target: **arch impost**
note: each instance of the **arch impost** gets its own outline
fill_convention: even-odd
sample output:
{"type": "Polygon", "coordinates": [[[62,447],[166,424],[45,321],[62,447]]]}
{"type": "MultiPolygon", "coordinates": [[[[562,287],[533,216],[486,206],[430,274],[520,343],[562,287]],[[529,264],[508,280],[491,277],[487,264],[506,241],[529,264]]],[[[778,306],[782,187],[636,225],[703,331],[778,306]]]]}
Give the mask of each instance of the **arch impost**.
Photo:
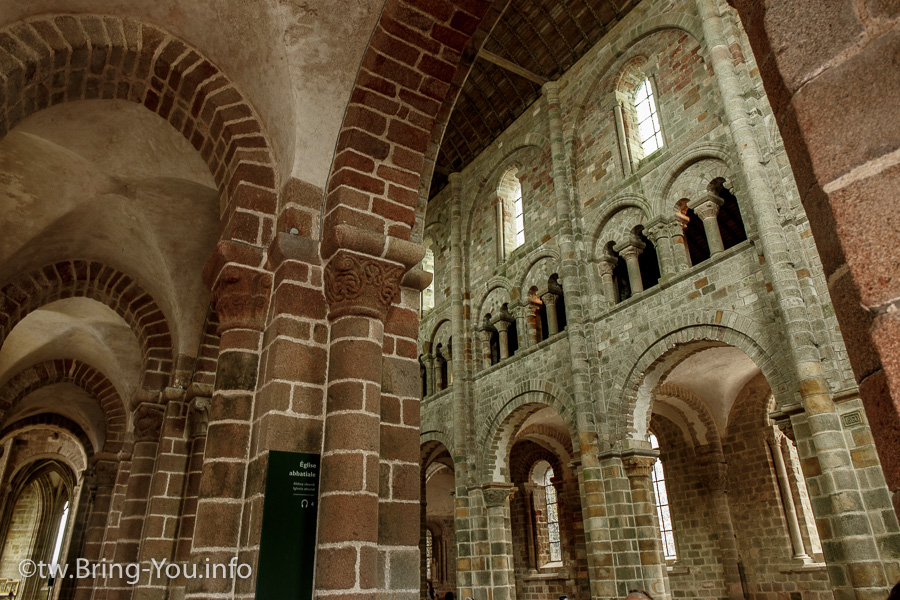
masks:
{"type": "Polygon", "coordinates": [[[649,476],[650,473],[659,455],[659,449],[653,449],[633,448],[623,451],[621,454],[624,472],[627,477],[649,476]]]}
{"type": "Polygon", "coordinates": [[[151,402],[142,402],[134,409],[134,435],[135,443],[148,442],[158,442],[165,415],[165,408],[163,405],[151,402]]]}
{"type": "Polygon", "coordinates": [[[497,507],[505,505],[509,498],[515,487],[513,484],[500,482],[492,482],[481,486],[485,504],[488,507],[497,507]]]}
{"type": "Polygon", "coordinates": [[[231,329],[240,328],[261,331],[264,327],[268,309],[272,285],[272,276],[270,272],[263,270],[264,260],[263,249],[233,241],[220,241],[203,270],[203,281],[213,292],[212,302],[220,322],[218,330],[219,334],[231,329]]]}

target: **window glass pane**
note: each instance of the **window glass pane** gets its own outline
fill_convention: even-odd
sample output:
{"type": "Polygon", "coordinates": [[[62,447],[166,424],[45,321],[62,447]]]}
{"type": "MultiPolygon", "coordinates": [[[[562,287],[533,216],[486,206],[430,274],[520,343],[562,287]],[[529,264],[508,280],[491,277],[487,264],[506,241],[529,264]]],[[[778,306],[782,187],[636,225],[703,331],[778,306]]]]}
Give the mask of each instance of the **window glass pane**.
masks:
{"type": "MultiPolygon", "coordinates": [[[[656,507],[664,556],[667,560],[677,558],[674,540],[674,534],[663,468],[661,461],[657,460],[651,472],[651,479],[656,501],[656,507]]],[[[651,448],[659,449],[658,441],[655,435],[650,434],[651,448]]]]}
{"type": "Polygon", "coordinates": [[[550,558],[551,562],[561,561],[561,541],[559,527],[558,504],[556,490],[551,482],[554,473],[552,468],[548,468],[544,478],[544,484],[547,512],[548,537],[550,558]]]}
{"type": "Polygon", "coordinates": [[[646,79],[641,86],[635,98],[635,107],[638,124],[638,134],[645,157],[662,147],[663,141],[656,106],[649,79],[646,79]]]}
{"type": "Polygon", "coordinates": [[[430,530],[426,530],[426,579],[430,580],[432,577],[433,543],[433,538],[432,534],[430,530]]]}

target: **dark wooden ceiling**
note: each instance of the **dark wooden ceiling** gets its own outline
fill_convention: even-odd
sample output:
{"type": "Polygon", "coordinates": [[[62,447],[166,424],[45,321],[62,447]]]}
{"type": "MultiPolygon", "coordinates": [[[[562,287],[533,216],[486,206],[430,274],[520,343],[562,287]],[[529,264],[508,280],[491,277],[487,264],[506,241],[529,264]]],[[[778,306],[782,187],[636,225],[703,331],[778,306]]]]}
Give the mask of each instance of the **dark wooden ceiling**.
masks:
{"type": "Polygon", "coordinates": [[[640,0],[512,0],[476,60],[458,99],[443,139],[432,181],[431,198],[447,184],[447,174],[463,169],[526,110],[540,95],[541,81],[556,80],[602,38],[608,30],[640,0]]]}

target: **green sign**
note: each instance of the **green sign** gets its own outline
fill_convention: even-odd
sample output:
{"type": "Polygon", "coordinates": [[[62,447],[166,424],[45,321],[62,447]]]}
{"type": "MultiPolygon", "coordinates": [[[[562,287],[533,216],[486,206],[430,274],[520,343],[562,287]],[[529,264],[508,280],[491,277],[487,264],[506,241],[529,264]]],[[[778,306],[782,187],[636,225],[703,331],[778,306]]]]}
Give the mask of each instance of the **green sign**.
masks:
{"type": "Polygon", "coordinates": [[[320,455],[270,450],[267,470],[259,560],[257,568],[257,579],[256,600],[312,600],[313,594],[320,455]]]}

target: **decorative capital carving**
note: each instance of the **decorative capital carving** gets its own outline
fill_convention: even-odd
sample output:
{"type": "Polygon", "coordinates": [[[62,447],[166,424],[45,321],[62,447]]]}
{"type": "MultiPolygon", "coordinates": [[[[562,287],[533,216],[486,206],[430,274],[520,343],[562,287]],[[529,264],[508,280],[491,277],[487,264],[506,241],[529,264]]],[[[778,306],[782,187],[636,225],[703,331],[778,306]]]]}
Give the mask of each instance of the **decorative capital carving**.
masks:
{"type": "Polygon", "coordinates": [[[707,464],[700,475],[701,482],[711,491],[725,491],[727,486],[727,464],[719,461],[712,461],[707,464]]]}
{"type": "Polygon", "coordinates": [[[112,487],[115,483],[118,468],[118,464],[112,460],[94,460],[85,475],[85,479],[87,484],[91,490],[95,491],[100,487],[112,487]]]}
{"type": "Polygon", "coordinates": [[[330,307],[329,318],[335,318],[346,315],[354,315],[367,316],[384,320],[391,304],[399,294],[400,282],[406,270],[402,266],[384,261],[339,250],[329,261],[325,270],[325,294],[330,307]]]}
{"type": "Polygon", "coordinates": [[[614,269],[615,265],[618,260],[616,257],[610,256],[605,256],[597,262],[599,273],[601,277],[607,275],[612,276],[614,269]]]}
{"type": "Polygon", "coordinates": [[[724,204],[724,200],[720,197],[710,192],[688,205],[702,220],[712,219],[716,217],[720,207],[724,204]]]}
{"type": "Polygon", "coordinates": [[[657,458],[656,456],[640,455],[635,454],[623,458],[623,466],[625,474],[628,478],[641,477],[649,477],[657,458]]]}
{"type": "Polygon", "coordinates": [[[158,442],[164,418],[165,409],[162,405],[144,402],[137,406],[133,415],[135,443],[146,442],[158,442]]]}
{"type": "Polygon", "coordinates": [[[541,299],[545,305],[555,305],[560,295],[550,292],[541,295],[541,299]]]}
{"type": "Polygon", "coordinates": [[[220,334],[230,329],[239,328],[262,330],[267,316],[273,276],[268,272],[254,270],[241,265],[228,264],[223,267],[214,287],[212,300],[220,325],[218,329],[220,334]]]}
{"type": "Polygon", "coordinates": [[[512,491],[512,486],[505,484],[488,484],[483,487],[483,495],[486,506],[493,507],[504,506],[507,502],[512,491]]]}
{"type": "Polygon", "coordinates": [[[192,399],[189,405],[189,424],[190,438],[194,438],[206,435],[209,423],[209,416],[210,398],[198,396],[192,399]]]}
{"type": "Polygon", "coordinates": [[[630,240],[623,244],[615,246],[614,250],[618,252],[626,261],[630,259],[637,260],[643,250],[647,245],[638,240],[630,240]]]}

